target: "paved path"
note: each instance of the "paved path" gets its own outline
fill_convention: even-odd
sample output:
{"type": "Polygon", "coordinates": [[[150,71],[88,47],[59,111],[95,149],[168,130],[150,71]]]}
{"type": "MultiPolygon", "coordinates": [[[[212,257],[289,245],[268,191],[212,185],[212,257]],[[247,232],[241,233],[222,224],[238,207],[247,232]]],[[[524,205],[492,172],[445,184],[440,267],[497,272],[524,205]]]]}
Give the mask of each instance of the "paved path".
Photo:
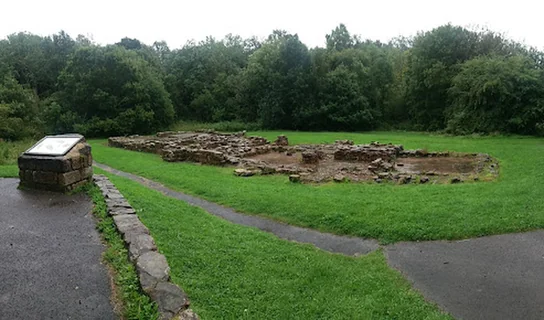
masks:
{"type": "MultiPolygon", "coordinates": [[[[458,241],[405,242],[382,247],[390,265],[405,275],[428,300],[436,302],[440,307],[459,319],[528,320],[537,319],[544,319],[544,230],[525,233],[494,236],[458,241]]],[[[324,250],[351,255],[358,253],[363,254],[381,248],[376,241],[357,238],[338,236],[291,226],[254,216],[247,216],[204,200],[171,190],[156,182],[100,164],[95,165],[111,173],[131,179],[171,197],[176,198],[202,208],[211,213],[238,224],[253,226],[276,235],[281,238],[302,242],[311,243],[324,250]]]]}
{"type": "Polygon", "coordinates": [[[519,319],[528,320],[544,319],[544,230],[524,233],[493,236],[459,241],[405,242],[386,247],[386,255],[390,265],[400,270],[426,298],[437,303],[458,319],[519,319]]]}
{"type": "Polygon", "coordinates": [[[0,179],[0,320],[30,319],[116,319],[110,301],[111,289],[106,267],[100,263],[103,248],[91,214],[92,202],[84,195],[69,196],[45,192],[17,190],[19,179],[0,179]]]}
{"type": "Polygon", "coordinates": [[[172,190],[158,183],[139,176],[117,170],[108,166],[94,162],[94,165],[106,171],[135,181],[147,187],[158,191],[170,197],[184,201],[194,206],[199,207],[212,214],[237,224],[254,227],[267,232],[274,234],[280,238],[299,242],[312,244],[319,248],[330,252],[346,254],[347,255],[366,254],[379,248],[378,242],[374,240],[368,240],[355,237],[341,236],[330,234],[293,226],[261,217],[242,214],[230,209],[205,200],[172,190]]]}

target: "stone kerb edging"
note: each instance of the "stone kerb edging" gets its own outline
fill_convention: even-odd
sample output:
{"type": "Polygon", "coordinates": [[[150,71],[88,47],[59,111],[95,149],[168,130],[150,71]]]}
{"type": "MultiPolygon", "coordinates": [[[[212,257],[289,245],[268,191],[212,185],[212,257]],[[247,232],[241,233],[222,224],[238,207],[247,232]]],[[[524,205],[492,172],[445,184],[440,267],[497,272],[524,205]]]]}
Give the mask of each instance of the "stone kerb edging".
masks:
{"type": "Polygon", "coordinates": [[[102,175],[94,175],[93,180],[100,189],[105,199],[108,213],[112,217],[128,248],[130,260],[135,264],[142,289],[147,294],[157,303],[160,314],[160,319],[168,320],[173,318],[181,320],[196,320],[200,318],[189,308],[190,301],[184,291],[176,285],[170,282],[169,267],[165,256],[157,252],[157,247],[146,226],[140,221],[133,208],[107,177],[102,175]]]}

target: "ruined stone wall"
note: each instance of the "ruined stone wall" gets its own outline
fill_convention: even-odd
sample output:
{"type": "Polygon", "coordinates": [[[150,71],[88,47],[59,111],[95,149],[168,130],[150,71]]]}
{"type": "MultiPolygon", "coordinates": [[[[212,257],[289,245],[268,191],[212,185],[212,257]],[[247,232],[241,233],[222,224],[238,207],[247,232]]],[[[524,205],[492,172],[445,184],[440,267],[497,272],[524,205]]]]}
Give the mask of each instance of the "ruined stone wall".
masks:
{"type": "Polygon", "coordinates": [[[91,147],[85,142],[80,142],[74,146],[70,152],[64,156],[60,157],[27,155],[21,155],[18,159],[20,183],[22,187],[52,191],[64,192],[72,190],[91,181],[93,172],[92,167],[92,162],[91,147]]]}
{"type": "Polygon", "coordinates": [[[374,143],[369,145],[360,145],[338,144],[338,148],[334,153],[334,160],[349,161],[371,162],[380,159],[387,161],[397,158],[403,149],[402,145],[395,145],[389,144],[387,145],[374,143]]]}

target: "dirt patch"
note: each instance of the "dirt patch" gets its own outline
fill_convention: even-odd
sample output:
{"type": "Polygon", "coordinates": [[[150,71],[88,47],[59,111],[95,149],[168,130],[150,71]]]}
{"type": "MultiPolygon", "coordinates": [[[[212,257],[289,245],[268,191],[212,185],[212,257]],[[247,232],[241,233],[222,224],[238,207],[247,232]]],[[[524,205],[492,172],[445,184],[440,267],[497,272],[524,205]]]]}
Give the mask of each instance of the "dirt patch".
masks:
{"type": "Polygon", "coordinates": [[[395,166],[396,170],[403,173],[416,174],[436,173],[447,174],[466,174],[477,173],[478,162],[478,158],[473,156],[453,156],[449,157],[441,157],[431,158],[427,157],[419,158],[408,158],[398,159],[395,166]]]}

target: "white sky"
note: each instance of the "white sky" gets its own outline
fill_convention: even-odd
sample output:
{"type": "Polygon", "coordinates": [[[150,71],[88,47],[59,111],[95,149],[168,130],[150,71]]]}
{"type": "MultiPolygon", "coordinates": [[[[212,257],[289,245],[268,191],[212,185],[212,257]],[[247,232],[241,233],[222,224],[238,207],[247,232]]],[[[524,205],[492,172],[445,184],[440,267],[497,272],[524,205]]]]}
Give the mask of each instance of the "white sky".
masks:
{"type": "Polygon", "coordinates": [[[49,35],[65,29],[74,39],[80,33],[91,37],[98,43],[104,44],[117,42],[124,37],[136,38],[150,45],[156,40],[165,40],[171,48],[179,48],[189,39],[202,40],[208,35],[221,38],[228,33],[238,34],[245,38],[254,35],[264,39],[274,29],[284,29],[292,33],[297,33],[303,42],[311,47],[324,45],[325,35],[340,23],[344,23],[352,34],[358,34],[365,38],[386,41],[398,35],[414,35],[417,31],[430,29],[449,22],[463,26],[478,25],[506,33],[509,38],[544,49],[544,21],[542,14],[544,7],[539,0],[464,0],[450,1],[443,5],[440,0],[334,0],[328,1],[276,0],[272,1],[246,0],[131,0],[1,0],[2,17],[0,21],[0,39],[13,32],[26,31],[42,35],[49,35]]]}

